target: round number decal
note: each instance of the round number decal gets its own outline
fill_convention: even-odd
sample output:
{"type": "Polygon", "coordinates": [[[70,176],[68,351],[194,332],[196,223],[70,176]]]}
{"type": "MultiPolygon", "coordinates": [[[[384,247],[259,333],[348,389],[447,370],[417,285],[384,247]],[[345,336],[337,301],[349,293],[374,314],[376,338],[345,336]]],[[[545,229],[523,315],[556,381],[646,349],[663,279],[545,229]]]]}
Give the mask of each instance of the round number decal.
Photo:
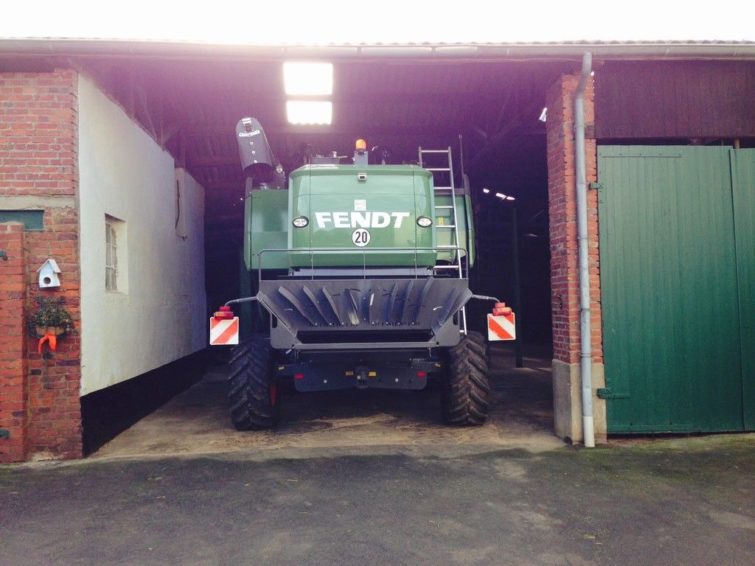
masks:
{"type": "Polygon", "coordinates": [[[370,243],[370,234],[368,230],[364,229],[356,229],[352,235],[352,241],[355,245],[359,247],[363,247],[370,243]]]}

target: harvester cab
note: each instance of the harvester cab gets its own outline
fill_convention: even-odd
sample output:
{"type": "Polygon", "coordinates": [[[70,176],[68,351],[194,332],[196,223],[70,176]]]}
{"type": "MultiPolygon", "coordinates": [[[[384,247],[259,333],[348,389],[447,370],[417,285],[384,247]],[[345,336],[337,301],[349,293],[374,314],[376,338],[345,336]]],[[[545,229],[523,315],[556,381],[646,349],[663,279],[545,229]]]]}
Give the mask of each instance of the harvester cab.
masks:
{"type": "MultiPolygon", "coordinates": [[[[475,296],[469,288],[467,272],[475,260],[473,218],[469,190],[455,187],[452,150],[419,150],[417,165],[386,165],[388,151],[379,149],[380,164],[371,164],[365,140],[357,140],[352,163],[345,164],[340,156],[313,157],[286,178],[257,119],[243,118],[236,129],[242,166],[247,176],[244,235],[245,287],[253,289],[253,296],[230,300],[219,314],[223,321],[236,320],[226,307],[255,301],[268,315],[235,349],[231,359],[230,382],[231,418],[239,430],[274,427],[280,412],[279,379],[291,379],[299,392],[354,388],[423,389],[432,378],[442,381],[442,415],[447,424],[480,425],[485,421],[490,403],[486,344],[482,334],[468,330],[464,306],[471,298],[498,301],[492,297],[475,296]]],[[[497,303],[499,318],[513,315],[497,303]]]]}

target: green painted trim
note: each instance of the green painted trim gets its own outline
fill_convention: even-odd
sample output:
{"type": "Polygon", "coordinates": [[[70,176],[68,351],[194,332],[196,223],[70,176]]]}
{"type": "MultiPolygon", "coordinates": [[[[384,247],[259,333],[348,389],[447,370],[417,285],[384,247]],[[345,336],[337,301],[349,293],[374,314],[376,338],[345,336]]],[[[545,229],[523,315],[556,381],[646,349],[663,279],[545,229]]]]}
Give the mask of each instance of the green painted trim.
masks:
{"type": "Polygon", "coordinates": [[[0,210],[0,223],[11,222],[19,222],[23,224],[25,231],[44,231],[44,210],[0,210]]]}

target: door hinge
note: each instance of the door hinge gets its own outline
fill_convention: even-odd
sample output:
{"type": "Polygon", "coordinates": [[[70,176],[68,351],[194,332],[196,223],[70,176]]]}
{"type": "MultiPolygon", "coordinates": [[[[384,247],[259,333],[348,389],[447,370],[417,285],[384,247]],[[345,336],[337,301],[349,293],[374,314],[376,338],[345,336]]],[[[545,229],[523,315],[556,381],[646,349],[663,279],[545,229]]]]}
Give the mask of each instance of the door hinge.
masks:
{"type": "Polygon", "coordinates": [[[596,392],[598,398],[603,399],[625,399],[630,397],[630,395],[625,393],[615,393],[609,388],[598,388],[596,392]]]}

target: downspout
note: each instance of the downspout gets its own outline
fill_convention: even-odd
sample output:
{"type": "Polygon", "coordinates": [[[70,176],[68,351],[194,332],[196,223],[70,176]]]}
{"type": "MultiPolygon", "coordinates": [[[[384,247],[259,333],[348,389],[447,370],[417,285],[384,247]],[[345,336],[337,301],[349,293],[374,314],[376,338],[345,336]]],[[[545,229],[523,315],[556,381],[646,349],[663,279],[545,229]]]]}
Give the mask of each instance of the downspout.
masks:
{"type": "Polygon", "coordinates": [[[595,446],[592,391],[591,313],[590,300],[588,242],[587,191],[585,155],[584,91],[591,73],[592,56],[589,51],[583,54],[582,69],[574,100],[575,162],[578,245],[580,302],[580,342],[581,346],[580,359],[581,391],[583,431],[584,446],[590,448],[595,446]]]}

